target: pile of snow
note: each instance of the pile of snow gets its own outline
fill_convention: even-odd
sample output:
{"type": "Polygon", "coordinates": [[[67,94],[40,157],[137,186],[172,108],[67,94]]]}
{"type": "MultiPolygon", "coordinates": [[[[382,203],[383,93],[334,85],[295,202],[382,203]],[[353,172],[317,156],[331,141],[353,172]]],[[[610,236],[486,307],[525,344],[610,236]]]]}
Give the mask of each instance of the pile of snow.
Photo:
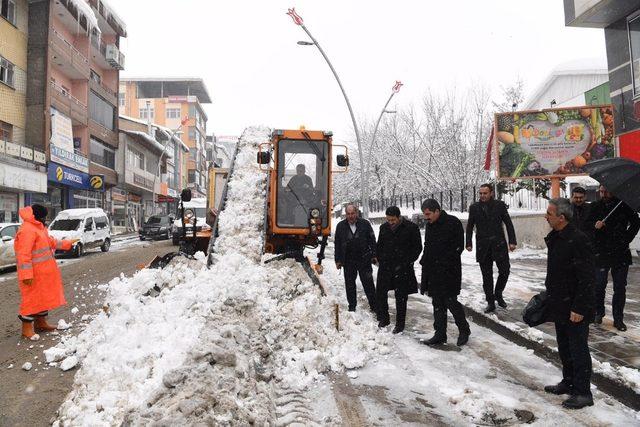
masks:
{"type": "Polygon", "coordinates": [[[229,184],[229,203],[220,216],[220,233],[211,269],[206,268],[204,255],[199,253],[195,260],[175,262],[163,270],[142,270],[130,279],[119,277],[110,283],[108,294],[109,312],[99,313],[78,337],[68,337],[53,350],[46,351],[47,360],[58,361],[63,352],[70,364],[81,362],[72,391],[60,408],[58,423],[65,425],[164,424],[169,425],[274,423],[279,422],[312,422],[304,408],[304,392],[327,372],[362,367],[372,354],[388,353],[389,334],[380,334],[374,322],[363,322],[361,313],[342,319],[340,332],[334,326],[334,299],[323,297],[299,264],[290,259],[263,265],[261,254],[265,175],[257,168],[255,161],[258,145],[268,139],[269,129],[250,128],[242,135],[233,177],[229,184]],[[155,283],[163,289],[157,297],[143,296],[155,283]]]}

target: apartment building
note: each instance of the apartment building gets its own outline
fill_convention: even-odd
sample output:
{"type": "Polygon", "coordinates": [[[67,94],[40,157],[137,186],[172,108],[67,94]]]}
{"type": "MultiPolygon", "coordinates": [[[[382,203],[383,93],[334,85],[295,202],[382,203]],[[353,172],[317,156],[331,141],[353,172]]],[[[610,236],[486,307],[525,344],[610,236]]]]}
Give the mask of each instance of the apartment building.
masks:
{"type": "Polygon", "coordinates": [[[207,168],[206,147],[206,140],[207,116],[201,104],[212,103],[206,86],[202,79],[192,78],[123,78],[120,82],[120,95],[119,103],[121,114],[143,120],[148,120],[155,124],[163,126],[179,133],[181,139],[189,148],[189,152],[186,157],[180,149],[175,149],[174,189],[178,195],[182,188],[190,187],[195,197],[206,197],[206,172],[207,168]]]}
{"type": "Polygon", "coordinates": [[[40,144],[34,149],[33,142],[26,137],[27,119],[26,95],[27,89],[27,55],[29,20],[28,12],[29,5],[27,0],[0,0],[0,222],[18,222],[18,208],[25,206],[24,192],[47,193],[46,156],[40,144]]]}
{"type": "Polygon", "coordinates": [[[118,128],[118,97],[119,73],[124,67],[125,58],[119,49],[121,37],[126,37],[126,26],[104,0],[30,0],[28,16],[27,94],[26,99],[27,122],[26,139],[47,153],[48,190],[46,194],[30,193],[26,195],[27,203],[39,202],[47,206],[52,216],[62,209],[84,207],[101,207],[112,213],[110,193],[105,191],[117,184],[118,179],[115,167],[115,155],[119,145],[118,128]]]}

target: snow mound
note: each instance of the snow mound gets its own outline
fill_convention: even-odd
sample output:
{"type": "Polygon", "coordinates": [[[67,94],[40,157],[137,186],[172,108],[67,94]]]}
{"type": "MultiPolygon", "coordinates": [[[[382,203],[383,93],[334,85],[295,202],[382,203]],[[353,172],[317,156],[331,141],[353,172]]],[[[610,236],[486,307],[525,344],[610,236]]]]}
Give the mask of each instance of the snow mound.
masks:
{"type": "Polygon", "coordinates": [[[78,337],[67,338],[57,346],[82,362],[72,391],[58,412],[61,425],[165,425],[276,424],[285,422],[314,423],[303,394],[327,372],[362,367],[374,352],[385,353],[391,339],[389,334],[380,334],[374,322],[360,322],[358,316],[348,316],[341,321],[341,330],[337,332],[334,322],[334,299],[323,297],[299,264],[290,259],[263,264],[261,254],[265,176],[257,167],[255,161],[258,145],[269,139],[269,129],[249,127],[240,139],[233,177],[230,182],[227,207],[220,215],[220,232],[211,268],[207,270],[204,257],[187,261],[175,261],[163,270],[142,270],[130,279],[119,277],[110,283],[108,294],[109,311],[98,314],[78,337]],[[143,295],[157,283],[163,290],[156,298],[143,295]]]}

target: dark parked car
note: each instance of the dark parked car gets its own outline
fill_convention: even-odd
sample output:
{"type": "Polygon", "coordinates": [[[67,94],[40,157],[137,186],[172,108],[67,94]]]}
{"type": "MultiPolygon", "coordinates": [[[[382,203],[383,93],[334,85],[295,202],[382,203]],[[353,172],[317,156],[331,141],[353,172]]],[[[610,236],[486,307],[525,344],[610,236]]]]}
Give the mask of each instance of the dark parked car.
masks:
{"type": "Polygon", "coordinates": [[[173,222],[173,218],[169,216],[157,216],[155,215],[150,217],[139,231],[139,236],[140,240],[151,239],[171,239],[171,226],[173,222]]]}

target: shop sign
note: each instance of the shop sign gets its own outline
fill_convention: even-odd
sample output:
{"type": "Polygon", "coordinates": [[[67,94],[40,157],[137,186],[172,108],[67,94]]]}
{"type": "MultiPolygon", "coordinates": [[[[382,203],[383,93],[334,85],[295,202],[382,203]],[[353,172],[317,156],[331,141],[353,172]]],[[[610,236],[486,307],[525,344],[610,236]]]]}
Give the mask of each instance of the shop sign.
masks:
{"type": "Polygon", "coordinates": [[[20,151],[21,153],[20,147],[22,146],[7,141],[5,144],[5,150],[6,154],[11,156],[20,157],[20,151]]]}
{"type": "Polygon", "coordinates": [[[89,167],[89,162],[87,158],[81,155],[77,154],[72,151],[68,151],[60,148],[54,145],[50,145],[50,157],[52,162],[55,162],[86,173],[88,173],[89,167]]]}
{"type": "Polygon", "coordinates": [[[43,152],[39,152],[41,151],[34,150],[33,153],[35,163],[46,164],[46,154],[43,152]]]}
{"type": "Polygon", "coordinates": [[[601,159],[614,157],[615,151],[613,107],[607,105],[551,109],[542,111],[529,111],[495,114],[495,149],[498,155],[498,163],[499,177],[504,179],[561,177],[565,176],[586,174],[584,167],[587,163],[601,159]]]}
{"type": "Polygon", "coordinates": [[[21,146],[20,156],[21,158],[26,160],[33,161],[33,149],[29,148],[30,147],[21,146]]]}
{"type": "Polygon", "coordinates": [[[7,164],[3,164],[0,168],[0,186],[10,188],[37,193],[47,193],[47,175],[41,172],[13,166],[7,164]]]}
{"type": "Polygon", "coordinates": [[[79,189],[97,191],[104,191],[104,177],[101,175],[91,175],[65,167],[65,166],[50,162],[48,166],[48,180],[60,184],[79,189]]]}
{"type": "Polygon", "coordinates": [[[138,195],[129,193],[128,196],[128,200],[132,202],[139,203],[142,201],[142,197],[138,195]]]}
{"type": "Polygon", "coordinates": [[[178,196],[178,192],[175,190],[171,188],[168,188],[168,192],[167,190],[168,196],[169,196],[173,198],[177,198],[178,196]]]}
{"type": "Polygon", "coordinates": [[[72,123],[70,119],[53,108],[51,110],[51,137],[50,141],[52,145],[57,147],[65,151],[73,153],[74,149],[72,123]]]}

